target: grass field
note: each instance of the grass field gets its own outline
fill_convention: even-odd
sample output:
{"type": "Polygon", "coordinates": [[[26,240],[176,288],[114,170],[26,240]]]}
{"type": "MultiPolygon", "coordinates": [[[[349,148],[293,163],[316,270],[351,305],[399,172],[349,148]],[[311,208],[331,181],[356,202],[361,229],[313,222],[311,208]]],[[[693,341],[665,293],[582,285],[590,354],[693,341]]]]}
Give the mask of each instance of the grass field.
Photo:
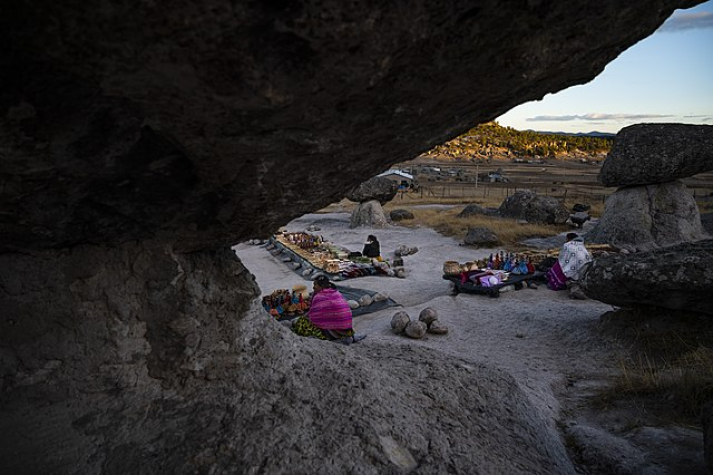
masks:
{"type": "MultiPolygon", "coordinates": [[[[604,211],[606,200],[617,188],[606,188],[597,182],[600,165],[570,161],[549,161],[543,164],[515,163],[503,160],[495,160],[487,164],[428,161],[420,160],[411,163],[401,164],[399,168],[407,170],[415,164],[422,166],[436,166],[442,170],[440,174],[417,175],[419,186],[417,190],[397,194],[395,198],[384,206],[386,213],[394,209],[407,209],[416,216],[411,223],[405,222],[401,224],[429,226],[447,236],[463,237],[469,227],[480,226],[488,227],[498,235],[502,244],[514,246],[523,239],[553,235],[571,228],[567,226],[523,225],[511,220],[484,216],[465,218],[455,217],[466,204],[475,204],[489,208],[498,208],[505,199],[520,190],[529,189],[541,195],[557,197],[570,211],[576,202],[590,205],[589,215],[599,218],[604,211]],[[508,180],[504,182],[483,181],[474,177],[498,171],[508,180]],[[429,208],[425,205],[453,205],[439,208],[429,208]]],[[[697,201],[701,213],[713,212],[713,173],[704,173],[683,180],[697,201]]],[[[326,208],[323,212],[350,211],[357,205],[345,199],[326,208]]]]}

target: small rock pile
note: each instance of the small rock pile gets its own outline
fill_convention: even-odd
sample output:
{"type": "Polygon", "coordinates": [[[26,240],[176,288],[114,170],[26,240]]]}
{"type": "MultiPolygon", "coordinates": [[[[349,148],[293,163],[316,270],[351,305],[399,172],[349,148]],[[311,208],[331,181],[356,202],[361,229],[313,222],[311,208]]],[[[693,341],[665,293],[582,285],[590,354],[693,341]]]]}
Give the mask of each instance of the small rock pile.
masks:
{"type": "Polygon", "coordinates": [[[362,307],[367,307],[373,303],[380,302],[387,300],[389,296],[381,292],[378,292],[372,296],[367,294],[362,296],[359,300],[348,300],[348,304],[352,310],[362,307]]]}
{"type": "Polygon", "coordinates": [[[419,315],[419,320],[412,320],[406,311],[400,311],[393,315],[391,322],[392,331],[397,334],[404,334],[410,338],[419,339],[423,338],[426,333],[437,334],[442,335],[448,333],[448,327],[438,320],[438,315],[436,309],[429,307],[422,310],[419,315]]]}

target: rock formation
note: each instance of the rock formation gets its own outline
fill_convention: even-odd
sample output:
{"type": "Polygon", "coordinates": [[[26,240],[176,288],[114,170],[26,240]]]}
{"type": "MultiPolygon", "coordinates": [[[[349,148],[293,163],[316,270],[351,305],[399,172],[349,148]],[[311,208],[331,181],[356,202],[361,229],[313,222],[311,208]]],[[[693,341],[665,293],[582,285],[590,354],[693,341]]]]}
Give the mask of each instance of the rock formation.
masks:
{"type": "Polygon", "coordinates": [[[350,227],[368,226],[375,227],[384,227],[388,225],[388,223],[382,207],[377,200],[372,200],[361,203],[355,207],[350,218],[350,227]]]}
{"type": "Polygon", "coordinates": [[[618,134],[609,155],[603,164],[598,178],[599,182],[606,186],[646,185],[674,180],[713,170],[713,126],[676,124],[638,124],[622,129],[618,134]]]}
{"type": "Polygon", "coordinates": [[[710,303],[713,292],[713,240],[703,240],[693,243],[685,243],[645,252],[626,254],[614,254],[596,259],[586,270],[581,283],[583,290],[588,297],[617,306],[626,307],[652,306],[685,311],[713,314],[713,307],[710,303]]]}
{"type": "Polygon", "coordinates": [[[383,227],[388,224],[382,205],[392,200],[397,193],[398,187],[395,182],[386,178],[376,176],[362,183],[355,189],[350,192],[346,197],[350,200],[359,203],[352,213],[351,220],[351,227],[356,227],[364,225],[379,227],[383,227]]]}
{"type": "Polygon", "coordinates": [[[606,243],[632,250],[647,250],[674,244],[698,240],[704,238],[697,204],[685,185],[680,180],[667,183],[639,186],[625,187],[618,190],[607,199],[605,210],[597,224],[585,237],[587,242],[598,243],[606,243]]]}
{"type": "Polygon", "coordinates": [[[704,238],[698,206],[684,184],[677,180],[697,173],[713,170],[713,126],[697,126],[678,124],[639,124],[622,129],[617,135],[614,144],[603,165],[598,178],[604,185],[621,187],[607,199],[604,213],[594,229],[587,233],[586,241],[597,243],[607,243],[632,250],[647,250],[683,242],[690,242],[704,238]]]}
{"type": "Polygon", "coordinates": [[[250,275],[226,248],[245,239],[266,237],[291,219],[341,199],[349,189],[393,163],[406,160],[524,102],[593,78],[627,47],[652,33],[676,9],[698,4],[697,0],[667,0],[597,4],[583,1],[502,3],[491,1],[393,3],[295,2],[88,2],[17,2],[0,17],[0,210],[0,473],[200,473],[241,471],[245,473],[340,473],[351,467],[360,474],[405,471],[404,459],[416,462],[425,474],[443,468],[510,473],[572,473],[560,438],[539,418],[514,382],[487,368],[455,371],[449,357],[417,348],[403,349],[375,343],[365,353],[295,337],[279,324],[266,319],[254,299],[259,293],[250,275]],[[406,394],[396,405],[383,394],[406,394]],[[333,424],[336,416],[350,423],[333,424]]]}
{"type": "Polygon", "coordinates": [[[558,200],[554,197],[539,195],[529,190],[520,190],[504,200],[498,209],[498,215],[504,217],[525,220],[530,223],[557,224],[565,223],[569,217],[569,213],[565,206],[558,200]]]}
{"type": "Polygon", "coordinates": [[[376,176],[362,183],[352,191],[346,195],[346,199],[359,203],[375,200],[379,201],[382,206],[392,200],[398,191],[398,185],[393,181],[387,178],[376,176]]]}

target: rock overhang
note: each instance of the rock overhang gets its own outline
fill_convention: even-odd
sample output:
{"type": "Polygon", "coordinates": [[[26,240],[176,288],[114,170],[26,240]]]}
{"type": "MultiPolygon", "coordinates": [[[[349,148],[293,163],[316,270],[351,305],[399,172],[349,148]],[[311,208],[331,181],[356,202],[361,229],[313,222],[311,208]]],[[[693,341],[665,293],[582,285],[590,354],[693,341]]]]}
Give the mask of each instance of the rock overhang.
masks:
{"type": "Polygon", "coordinates": [[[624,49],[653,32],[677,8],[691,7],[700,1],[647,1],[634,4],[575,2],[419,2],[406,5],[391,2],[353,3],[309,1],[240,3],[175,1],[165,5],[148,2],[127,6],[101,0],[77,4],[50,2],[40,8],[18,3],[3,16],[0,38],[5,45],[0,76],[0,151],[2,252],[70,247],[79,243],[113,244],[146,238],[172,242],[178,250],[212,249],[268,233],[291,219],[341,198],[348,189],[397,162],[407,160],[480,122],[490,120],[521,103],[593,78],[624,49]]]}

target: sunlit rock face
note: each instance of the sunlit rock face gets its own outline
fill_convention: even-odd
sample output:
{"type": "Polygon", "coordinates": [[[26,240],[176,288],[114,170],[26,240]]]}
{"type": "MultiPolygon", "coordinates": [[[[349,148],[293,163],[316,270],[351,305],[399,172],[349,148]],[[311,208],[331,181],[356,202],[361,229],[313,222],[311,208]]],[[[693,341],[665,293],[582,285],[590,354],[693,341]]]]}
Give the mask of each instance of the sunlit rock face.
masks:
{"type": "Polygon", "coordinates": [[[0,21],[1,62],[0,75],[0,164],[1,250],[23,250],[154,237],[175,242],[178,249],[213,248],[272,231],[278,224],[340,198],[347,190],[393,163],[410,158],[480,122],[494,118],[518,104],[593,78],[624,49],[653,32],[676,7],[690,7],[699,1],[586,2],[515,1],[395,2],[280,1],[232,3],[220,1],[116,2],[98,0],[87,2],[20,2],[5,10],[0,21]]]}
{"type": "Polygon", "coordinates": [[[266,235],[294,217],[341,198],[346,191],[394,163],[405,160],[523,102],[592,78],[623,50],[655,30],[675,8],[691,7],[698,1],[586,2],[512,1],[400,2],[143,2],[17,2],[0,14],[0,269],[0,473],[347,473],[394,473],[422,466],[422,473],[436,473],[446,465],[466,474],[474,468],[491,473],[572,473],[560,438],[512,381],[485,368],[461,368],[439,374],[452,358],[426,352],[373,347],[367,356],[297,338],[259,313],[253,302],[259,292],[248,272],[225,247],[246,238],[266,235]],[[437,390],[456,401],[430,407],[423,395],[437,390]],[[433,362],[434,384],[419,380],[424,360],[433,362]],[[485,395],[484,413],[473,413],[475,395],[485,395]],[[340,385],[353,374],[362,375],[344,391],[340,385]],[[336,417],[357,421],[348,425],[334,425],[336,417]],[[310,370],[322,366],[332,380],[310,370]],[[330,451],[349,456],[324,459],[330,451]]]}

